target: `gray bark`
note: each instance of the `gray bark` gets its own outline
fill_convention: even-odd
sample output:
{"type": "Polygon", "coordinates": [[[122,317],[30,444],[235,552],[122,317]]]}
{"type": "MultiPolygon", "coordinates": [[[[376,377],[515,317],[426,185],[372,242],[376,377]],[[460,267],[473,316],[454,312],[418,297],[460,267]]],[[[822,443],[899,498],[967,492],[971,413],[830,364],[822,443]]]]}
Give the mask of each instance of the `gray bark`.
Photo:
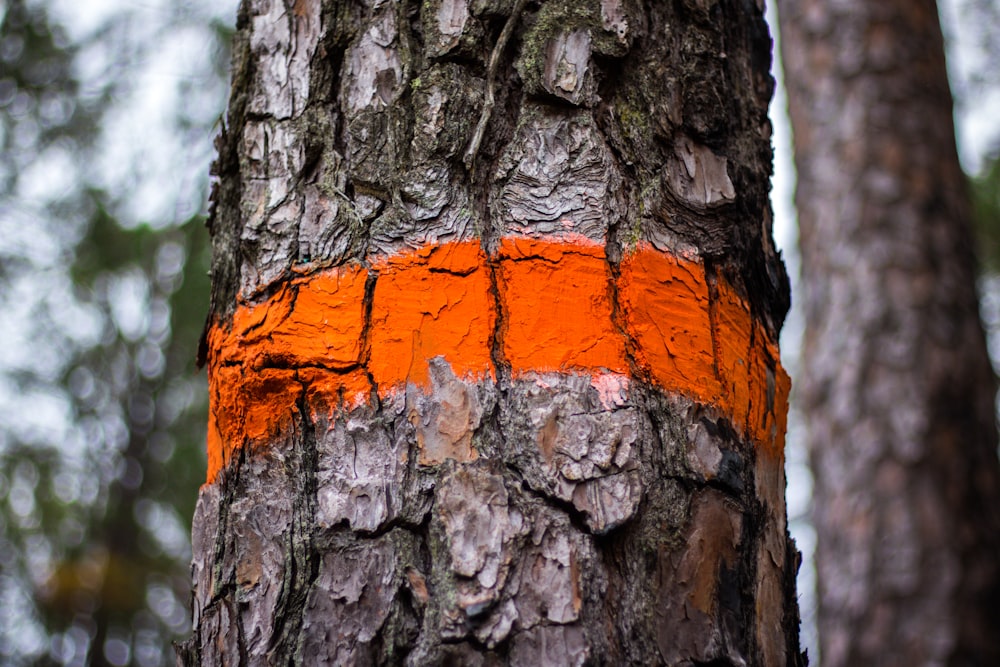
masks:
{"type": "MultiPolygon", "coordinates": [[[[365,328],[357,359],[319,370],[366,373],[373,391],[360,405],[341,398],[317,410],[307,370],[277,357],[258,362],[302,381],[286,419],[266,444],[245,445],[201,491],[193,533],[194,636],[177,651],[182,664],[660,664],[801,665],[794,586],[798,555],[786,532],[782,457],[768,454],[721,409],[657,387],[634,358],[625,382],[610,385],[573,370],[514,373],[504,338],[513,305],[494,298],[489,343],[494,374],[475,381],[454,372],[443,357],[415,360],[428,365],[429,386],[392,392],[378,386],[369,363],[371,340],[391,328],[392,310],[376,325],[382,277],[373,270],[364,293],[365,328]]],[[[559,236],[598,242],[614,317],[621,318],[616,283],[621,260],[640,242],[705,264],[712,296],[723,280],[741,294],[761,332],[775,341],[788,305],[787,277],[770,239],[769,170],[770,43],[760,4],[739,0],[677,2],[470,0],[335,2],[247,0],[240,9],[228,121],[220,139],[211,229],[214,246],[211,327],[227,328],[238,303],[261,303],[327,267],[373,266],[408,249],[457,240],[478,243],[486,253],[490,295],[504,285],[503,240],[559,236]]],[[[223,368],[209,335],[201,353],[213,373],[223,368]]]]}
{"type": "Polygon", "coordinates": [[[779,1],[783,53],[794,133],[806,322],[801,393],[815,482],[813,518],[816,524],[820,643],[823,665],[1000,665],[1000,475],[993,401],[995,386],[978,316],[970,210],[955,148],[951,100],[936,6],[931,0],[803,2],[779,1]]]}

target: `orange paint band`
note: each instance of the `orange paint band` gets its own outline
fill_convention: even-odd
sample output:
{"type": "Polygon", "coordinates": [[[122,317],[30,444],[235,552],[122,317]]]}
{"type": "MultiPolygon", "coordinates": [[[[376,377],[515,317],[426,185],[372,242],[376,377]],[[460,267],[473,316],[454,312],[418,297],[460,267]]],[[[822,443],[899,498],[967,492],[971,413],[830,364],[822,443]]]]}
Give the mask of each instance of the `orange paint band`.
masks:
{"type": "Polygon", "coordinates": [[[497,257],[488,260],[477,241],[434,245],[376,260],[369,268],[351,264],[289,281],[264,303],[239,305],[228,328],[216,325],[209,333],[210,419],[208,441],[208,480],[213,480],[241,446],[265,444],[291,426],[303,399],[313,413],[339,405],[355,407],[370,400],[375,389],[382,398],[408,385],[429,387],[428,360],[442,355],[457,376],[474,381],[496,376],[490,350],[496,337],[515,378],[531,372],[589,373],[597,383],[606,375],[631,376],[713,407],[729,418],[735,428],[768,455],[782,456],[790,380],[780,365],[777,349],[732,287],[720,279],[713,295],[702,262],[673,256],[642,244],[622,261],[617,276],[612,274],[602,244],[576,236],[557,240],[513,237],[503,239],[497,257]],[[366,313],[365,294],[373,288],[370,313],[366,313]]]}

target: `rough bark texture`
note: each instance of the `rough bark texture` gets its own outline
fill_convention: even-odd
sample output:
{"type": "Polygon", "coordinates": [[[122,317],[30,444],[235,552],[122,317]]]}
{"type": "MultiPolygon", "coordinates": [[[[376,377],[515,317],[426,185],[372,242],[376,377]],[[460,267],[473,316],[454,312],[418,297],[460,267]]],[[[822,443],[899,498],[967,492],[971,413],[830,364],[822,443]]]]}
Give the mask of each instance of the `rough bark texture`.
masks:
{"type": "Polygon", "coordinates": [[[794,583],[798,556],[786,533],[782,447],[787,383],[773,344],[788,305],[787,277],[770,239],[769,170],[770,43],[760,4],[748,0],[592,1],[457,0],[340,2],[247,0],[240,9],[228,123],[222,134],[211,228],[214,244],[212,312],[203,350],[213,387],[209,482],[202,488],[193,530],[194,636],[178,650],[184,664],[653,664],[800,665],[794,583]]]}
{"type": "Polygon", "coordinates": [[[800,393],[809,426],[809,445],[815,477],[814,518],[818,536],[819,627],[823,665],[1000,665],[1000,481],[993,399],[995,387],[978,316],[970,212],[955,148],[951,101],[936,7],[931,0],[851,0],[835,2],[779,0],[783,53],[794,134],[807,328],[800,393]]]}

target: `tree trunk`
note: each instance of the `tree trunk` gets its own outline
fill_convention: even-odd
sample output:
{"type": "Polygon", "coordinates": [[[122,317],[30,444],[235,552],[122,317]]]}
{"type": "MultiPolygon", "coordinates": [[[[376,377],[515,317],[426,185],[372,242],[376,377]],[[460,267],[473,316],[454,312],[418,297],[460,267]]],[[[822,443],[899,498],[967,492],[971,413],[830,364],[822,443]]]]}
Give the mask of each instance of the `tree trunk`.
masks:
{"type": "Polygon", "coordinates": [[[194,531],[195,634],[178,652],[186,664],[797,664],[796,552],[786,533],[782,450],[788,383],[774,344],[789,301],[786,275],[771,242],[768,201],[770,42],[759,4],[743,0],[675,2],[472,0],[330,2],[250,0],[240,9],[228,123],[220,139],[213,216],[213,302],[205,344],[212,396],[208,482],[201,491],[194,531]]]}
{"type": "Polygon", "coordinates": [[[818,536],[819,625],[823,665],[1000,665],[1000,496],[993,377],[978,316],[970,211],[955,148],[951,100],[936,6],[931,0],[805,2],[779,1],[783,52],[795,143],[806,323],[802,394],[815,479],[814,518],[818,536]]]}

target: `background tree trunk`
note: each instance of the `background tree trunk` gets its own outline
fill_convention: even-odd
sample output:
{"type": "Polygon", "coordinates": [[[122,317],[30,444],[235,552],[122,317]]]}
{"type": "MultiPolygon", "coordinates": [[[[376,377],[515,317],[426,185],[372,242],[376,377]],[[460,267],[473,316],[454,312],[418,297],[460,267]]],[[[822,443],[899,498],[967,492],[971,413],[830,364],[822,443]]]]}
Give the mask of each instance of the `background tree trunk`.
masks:
{"type": "Polygon", "coordinates": [[[788,385],[774,342],[788,305],[787,277],[771,242],[768,204],[770,43],[760,4],[741,0],[675,2],[457,0],[350,2],[251,0],[240,9],[228,123],[221,137],[213,217],[213,307],[204,347],[212,393],[209,479],[201,492],[194,528],[195,635],[179,651],[188,664],[784,664],[799,664],[794,578],[798,557],[786,533],[782,447],[788,385]]]}
{"type": "Polygon", "coordinates": [[[936,4],[929,0],[802,2],[779,0],[781,37],[794,136],[806,320],[802,394],[815,479],[814,519],[818,535],[817,556],[820,642],[823,665],[1000,665],[1000,499],[993,377],[978,316],[970,210],[955,147],[951,102],[936,4]]]}

